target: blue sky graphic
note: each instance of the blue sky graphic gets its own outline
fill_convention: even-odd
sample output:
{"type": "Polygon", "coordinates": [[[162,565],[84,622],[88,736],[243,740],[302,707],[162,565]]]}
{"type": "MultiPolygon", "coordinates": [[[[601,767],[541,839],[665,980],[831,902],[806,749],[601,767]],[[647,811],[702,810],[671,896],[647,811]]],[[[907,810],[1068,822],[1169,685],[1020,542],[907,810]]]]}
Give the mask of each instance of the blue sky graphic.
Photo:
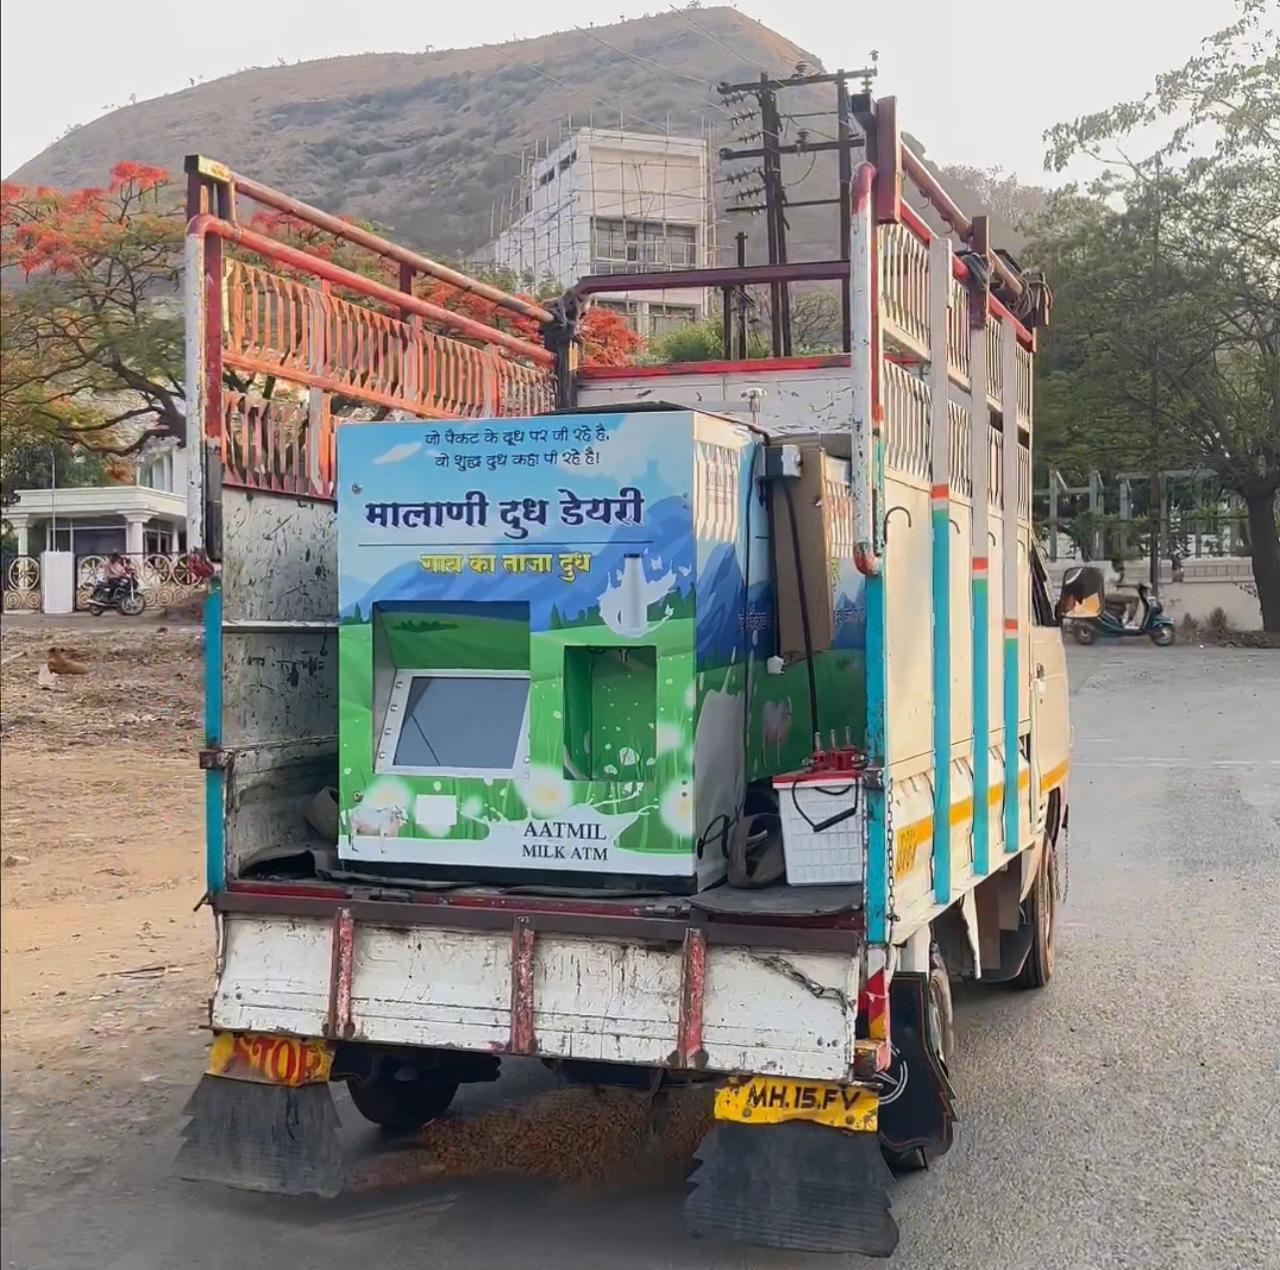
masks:
{"type": "Polygon", "coordinates": [[[552,416],[457,423],[422,422],[363,424],[338,430],[340,609],[347,615],[358,606],[366,614],[372,599],[456,595],[480,585],[492,598],[539,598],[513,593],[543,591],[547,603],[569,601],[571,608],[588,608],[605,584],[605,570],[619,567],[627,551],[642,552],[651,578],[670,568],[691,570],[680,576],[680,590],[693,584],[689,513],[693,464],[690,414],[644,412],[552,416]],[[417,564],[421,555],[558,552],[593,552],[592,576],[567,585],[561,578],[432,576],[417,564]],[[487,524],[469,526],[462,520],[414,529],[382,527],[367,520],[368,503],[461,502],[472,491],[481,491],[487,501],[487,524]],[[564,525],[560,515],[563,489],[583,499],[616,498],[627,485],[640,489],[645,504],[641,525],[586,520],[579,526],[564,525]],[[500,503],[518,499],[547,500],[547,524],[526,523],[527,537],[515,537],[500,516],[500,503]],[[515,455],[537,454],[537,466],[514,465],[515,455]],[[479,466],[462,471],[454,456],[479,458],[479,466]],[[506,458],[504,467],[489,464],[498,455],[506,458]]]}

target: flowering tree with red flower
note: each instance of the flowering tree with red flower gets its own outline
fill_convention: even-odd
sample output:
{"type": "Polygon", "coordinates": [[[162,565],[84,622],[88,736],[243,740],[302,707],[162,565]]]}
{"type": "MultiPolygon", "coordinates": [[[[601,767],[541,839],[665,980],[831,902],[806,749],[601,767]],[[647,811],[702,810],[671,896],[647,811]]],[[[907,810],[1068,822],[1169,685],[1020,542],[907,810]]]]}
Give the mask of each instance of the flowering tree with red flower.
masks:
{"type": "Polygon", "coordinates": [[[0,194],[0,263],[4,284],[0,291],[0,425],[6,447],[42,435],[60,436],[112,454],[135,450],[151,435],[176,434],[182,425],[182,314],[177,298],[183,227],[162,169],[125,162],[113,168],[108,186],[64,193],[45,187],[29,188],[6,184],[0,194]]]}
{"type": "MultiPolygon", "coordinates": [[[[0,345],[0,427],[6,448],[43,436],[59,437],[107,454],[128,455],[154,437],[184,435],[183,318],[180,296],[184,212],[181,191],[162,168],[122,162],[112,169],[108,186],[67,192],[5,184],[0,202],[0,268],[3,272],[3,336],[0,345]]],[[[398,285],[392,262],[287,215],[261,211],[248,222],[250,227],[359,274],[398,285]]],[[[423,299],[532,341],[540,338],[536,323],[433,277],[419,276],[414,291],[423,299]]],[[[585,362],[606,365],[626,364],[644,344],[616,313],[595,307],[587,312],[582,329],[585,362]]],[[[271,383],[252,385],[227,372],[227,386],[271,397],[271,383]]],[[[514,291],[513,279],[500,278],[498,284],[514,291]]],[[[278,262],[260,262],[276,272],[284,271],[278,262]]]]}

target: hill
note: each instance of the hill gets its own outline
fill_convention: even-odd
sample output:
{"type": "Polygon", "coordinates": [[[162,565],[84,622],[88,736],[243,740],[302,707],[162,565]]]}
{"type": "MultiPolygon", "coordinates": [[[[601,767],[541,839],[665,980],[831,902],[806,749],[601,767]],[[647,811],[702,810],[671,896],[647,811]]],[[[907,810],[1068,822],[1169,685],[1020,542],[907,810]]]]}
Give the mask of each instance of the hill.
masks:
{"type": "Polygon", "coordinates": [[[696,136],[703,120],[728,124],[712,85],[727,78],[791,72],[797,62],[815,57],[731,8],[712,8],[691,14],[707,37],[676,13],[501,45],[422,53],[368,54],[244,71],[167,96],[121,108],[72,131],[8,178],[66,188],[101,182],[113,161],[135,159],[179,170],[183,154],[200,151],[321,206],[374,219],[410,241],[444,255],[478,247],[487,235],[489,206],[519,173],[521,148],[556,136],[563,119],[617,126],[621,112],[628,128],[643,131],[666,127],[696,136]],[[664,72],[633,57],[658,62],[664,72]]]}
{"type": "MultiPolygon", "coordinates": [[[[11,175],[11,181],[68,188],[101,183],[113,162],[128,158],[179,170],[184,154],[199,151],[322,207],[375,220],[401,240],[441,256],[457,256],[481,246],[489,235],[489,209],[520,172],[521,148],[556,139],[563,121],[698,135],[706,121],[716,145],[730,144],[735,131],[714,87],[717,82],[793,73],[799,63],[821,68],[817,56],[731,8],[674,12],[501,45],[418,53],[366,54],[250,70],[120,109],[70,132],[11,175]]],[[[834,209],[797,209],[790,214],[792,259],[836,255],[834,209]]],[[[824,154],[815,161],[789,161],[790,198],[826,197],[834,193],[834,158],[824,154]]],[[[831,109],[832,90],[808,87],[787,94],[784,135],[803,125],[802,112],[831,109]]],[[[764,238],[762,217],[721,229],[721,242],[745,227],[757,247],[764,238]]],[[[814,119],[812,126],[834,132],[832,120],[814,119]]]]}

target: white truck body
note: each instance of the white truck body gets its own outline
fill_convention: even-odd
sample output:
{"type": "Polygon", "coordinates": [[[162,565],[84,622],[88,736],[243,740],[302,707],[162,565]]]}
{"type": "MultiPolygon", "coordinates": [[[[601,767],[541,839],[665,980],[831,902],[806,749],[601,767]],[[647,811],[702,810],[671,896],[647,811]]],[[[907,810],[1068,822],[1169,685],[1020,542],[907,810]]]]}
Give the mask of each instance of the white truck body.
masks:
{"type": "MultiPolygon", "coordinates": [[[[307,813],[338,767],[337,563],[332,399],[367,400],[407,420],[531,415],[552,405],[543,350],[479,348],[424,331],[427,309],[407,295],[390,317],[395,292],[317,261],[309,283],[296,256],[278,253],[291,272],[272,273],[272,246],[239,226],[224,186],[283,208],[282,196],[198,159],[187,263],[191,535],[221,566],[207,609],[208,890],[219,928],[217,982],[209,1018],[214,1032],[321,1044],[531,1056],[549,1060],[856,1085],[872,1107],[899,1052],[887,1007],[899,978],[929,992],[940,946],[952,971],[987,978],[1019,974],[1053,891],[1052,847],[1066,821],[1069,733],[1062,639],[1030,526],[1032,335],[988,291],[984,280],[906,208],[872,196],[882,178],[863,165],[855,193],[848,278],[853,352],[840,356],[653,368],[586,369],[573,383],[572,404],[602,410],[654,401],[732,416],[784,440],[789,433],[845,435],[855,518],[840,543],[867,579],[864,877],[834,898],[822,888],[662,897],[560,894],[496,887],[423,888],[353,876],[307,827],[307,813]],[[223,389],[224,367],[296,386],[273,403],[223,389]],[[250,247],[267,268],[223,261],[222,245],[250,247]],[[365,306],[334,298],[329,283],[365,293],[365,306]]],[[[384,244],[409,272],[440,267],[384,244]]],[[[950,1091],[941,1072],[942,1121],[950,1124],[950,1091]]]]}

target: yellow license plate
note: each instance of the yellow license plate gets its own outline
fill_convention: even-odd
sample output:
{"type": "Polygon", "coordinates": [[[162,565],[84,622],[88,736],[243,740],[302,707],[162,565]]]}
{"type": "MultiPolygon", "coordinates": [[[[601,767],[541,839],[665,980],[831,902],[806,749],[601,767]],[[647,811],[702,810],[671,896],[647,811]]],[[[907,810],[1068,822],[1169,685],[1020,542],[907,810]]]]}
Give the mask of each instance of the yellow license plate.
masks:
{"type": "Polygon", "coordinates": [[[220,1033],[213,1039],[207,1069],[208,1074],[253,1082],[282,1085],[292,1087],[329,1081],[332,1065],[332,1053],[328,1045],[321,1041],[291,1037],[250,1034],[220,1033]]]}
{"type": "Polygon", "coordinates": [[[795,1120],[810,1121],[848,1130],[874,1132],[878,1129],[878,1096],[863,1088],[824,1082],[813,1082],[776,1078],[754,1077],[735,1081],[716,1091],[715,1119],[751,1124],[774,1124],[795,1120]]]}

